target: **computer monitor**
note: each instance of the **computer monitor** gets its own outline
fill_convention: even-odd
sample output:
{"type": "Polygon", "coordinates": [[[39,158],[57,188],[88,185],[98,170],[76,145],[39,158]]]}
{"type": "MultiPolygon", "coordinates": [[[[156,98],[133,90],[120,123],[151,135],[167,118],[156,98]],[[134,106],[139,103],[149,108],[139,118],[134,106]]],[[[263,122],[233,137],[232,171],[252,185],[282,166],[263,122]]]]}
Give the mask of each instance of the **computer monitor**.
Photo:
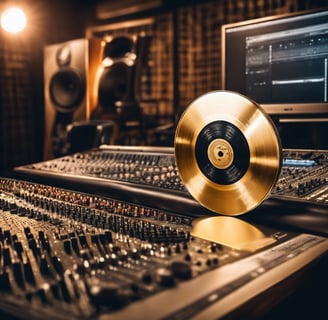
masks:
{"type": "Polygon", "coordinates": [[[254,100],[271,116],[284,117],[328,117],[328,9],[319,11],[309,11],[250,20],[222,26],[222,81],[223,89],[238,92],[254,100]]]}

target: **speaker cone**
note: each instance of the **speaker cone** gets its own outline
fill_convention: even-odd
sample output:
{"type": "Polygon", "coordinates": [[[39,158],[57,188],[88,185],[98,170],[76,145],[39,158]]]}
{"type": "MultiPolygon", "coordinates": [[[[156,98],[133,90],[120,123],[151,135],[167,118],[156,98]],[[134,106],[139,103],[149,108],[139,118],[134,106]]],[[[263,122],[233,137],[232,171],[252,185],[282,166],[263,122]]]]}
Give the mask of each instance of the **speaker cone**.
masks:
{"type": "Polygon", "coordinates": [[[99,103],[102,107],[106,108],[113,107],[116,101],[121,101],[125,99],[128,94],[130,87],[131,83],[130,81],[131,73],[130,69],[132,68],[122,62],[118,62],[109,67],[110,68],[105,68],[101,76],[99,83],[98,93],[99,103]]]}
{"type": "Polygon", "coordinates": [[[50,82],[50,95],[53,102],[56,106],[57,110],[64,113],[73,111],[80,103],[84,96],[85,86],[84,80],[79,73],[72,69],[64,69],[66,70],[61,70],[54,74],[50,82]]]}

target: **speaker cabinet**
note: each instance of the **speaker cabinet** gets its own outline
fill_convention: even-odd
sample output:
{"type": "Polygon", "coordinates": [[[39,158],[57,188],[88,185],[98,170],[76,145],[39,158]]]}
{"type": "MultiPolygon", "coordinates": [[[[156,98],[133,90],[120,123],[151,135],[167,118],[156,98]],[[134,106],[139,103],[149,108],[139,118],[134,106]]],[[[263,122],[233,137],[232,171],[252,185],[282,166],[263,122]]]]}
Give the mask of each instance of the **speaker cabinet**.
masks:
{"type": "Polygon", "coordinates": [[[126,129],[127,124],[132,123],[141,129],[143,116],[139,103],[141,72],[148,50],[150,39],[149,37],[122,35],[116,35],[106,41],[103,54],[103,59],[98,69],[95,89],[97,92],[97,106],[92,112],[91,119],[108,119],[116,121],[121,132],[126,129]]]}
{"type": "Polygon", "coordinates": [[[103,57],[104,43],[101,39],[77,39],[57,44],[49,45],[44,48],[44,86],[45,108],[45,130],[44,159],[50,159],[56,157],[61,156],[64,142],[66,137],[66,126],[75,121],[86,120],[90,118],[91,109],[97,104],[97,93],[94,89],[96,75],[98,67],[101,62],[103,57]]]}

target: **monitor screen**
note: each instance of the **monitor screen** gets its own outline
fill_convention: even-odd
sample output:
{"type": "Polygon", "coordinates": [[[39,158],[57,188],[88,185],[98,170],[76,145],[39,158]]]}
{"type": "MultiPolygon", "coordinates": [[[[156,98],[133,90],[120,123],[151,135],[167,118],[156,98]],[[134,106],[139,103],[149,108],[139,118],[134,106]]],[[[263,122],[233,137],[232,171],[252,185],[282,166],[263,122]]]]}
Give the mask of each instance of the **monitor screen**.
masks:
{"type": "Polygon", "coordinates": [[[328,10],[324,11],[305,12],[245,21],[222,26],[222,79],[223,89],[239,92],[252,99],[262,106],[264,110],[271,115],[328,115],[328,10]]]}

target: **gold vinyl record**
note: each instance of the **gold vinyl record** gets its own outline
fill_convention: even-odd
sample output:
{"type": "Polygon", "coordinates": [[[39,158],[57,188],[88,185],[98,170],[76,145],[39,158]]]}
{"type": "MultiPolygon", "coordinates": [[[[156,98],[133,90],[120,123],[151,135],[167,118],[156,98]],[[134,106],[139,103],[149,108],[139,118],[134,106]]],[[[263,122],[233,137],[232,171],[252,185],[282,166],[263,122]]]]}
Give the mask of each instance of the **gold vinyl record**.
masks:
{"type": "Polygon", "coordinates": [[[216,213],[228,215],[238,215],[248,212],[258,206],[267,198],[278,179],[281,167],[281,146],[279,137],[274,124],[270,118],[260,106],[248,98],[235,92],[223,91],[213,91],[199,97],[190,104],[182,115],[177,126],[174,143],[176,162],[180,176],[189,193],[204,207],[216,213]]]}

